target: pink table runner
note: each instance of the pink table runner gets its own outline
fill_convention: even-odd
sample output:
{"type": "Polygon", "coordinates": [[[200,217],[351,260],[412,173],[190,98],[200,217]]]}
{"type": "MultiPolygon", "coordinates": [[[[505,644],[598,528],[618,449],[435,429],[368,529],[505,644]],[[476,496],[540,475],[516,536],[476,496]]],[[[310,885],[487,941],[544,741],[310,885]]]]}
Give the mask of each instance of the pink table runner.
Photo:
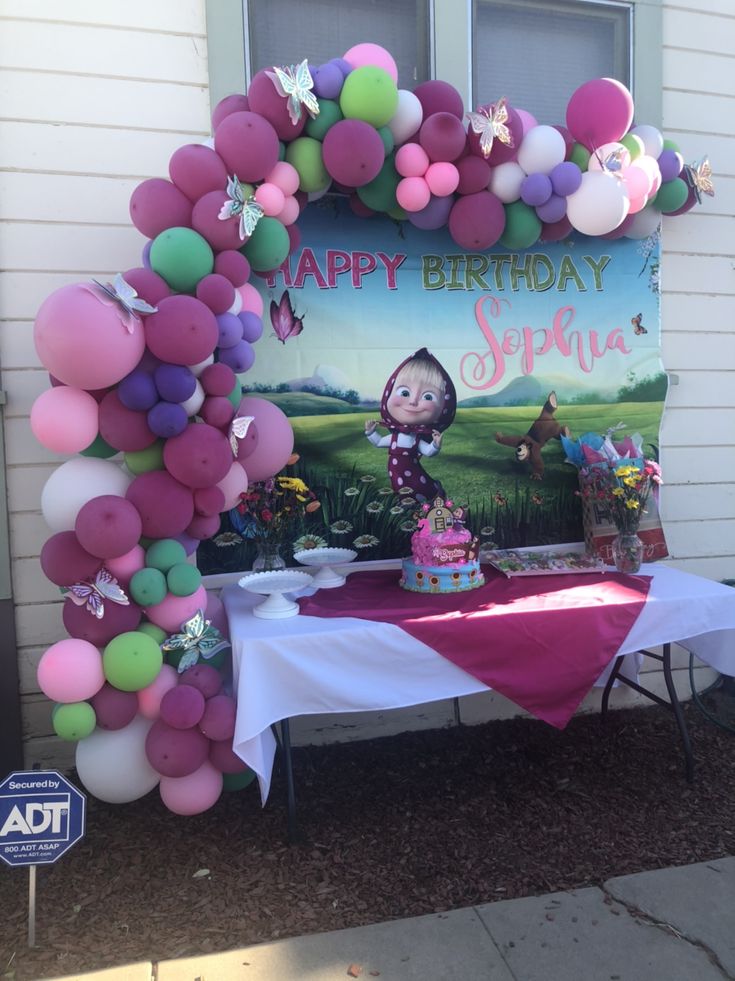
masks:
{"type": "Polygon", "coordinates": [[[394,624],[494,690],[501,693],[538,718],[563,729],[586,694],[620,648],[646,602],[651,578],[613,573],[506,578],[491,568],[485,568],[486,585],[465,593],[422,595],[399,588],[397,570],[353,574],[340,589],[322,590],[299,601],[302,615],[317,617],[351,617],[394,624]]]}

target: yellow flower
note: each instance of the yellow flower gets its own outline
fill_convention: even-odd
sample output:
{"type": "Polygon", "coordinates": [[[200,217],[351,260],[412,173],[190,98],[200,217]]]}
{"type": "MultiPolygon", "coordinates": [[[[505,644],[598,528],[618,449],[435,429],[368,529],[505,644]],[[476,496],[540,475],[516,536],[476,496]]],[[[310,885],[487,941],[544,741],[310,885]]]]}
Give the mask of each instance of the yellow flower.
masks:
{"type": "Polygon", "coordinates": [[[623,496],[624,492],[622,487],[615,487],[612,491],[612,495],[618,497],[623,496]]]}
{"type": "Polygon", "coordinates": [[[637,483],[636,477],[628,476],[624,478],[623,482],[626,486],[631,487],[635,487],[637,483]]]}
{"type": "Polygon", "coordinates": [[[630,473],[633,468],[629,465],[623,466],[618,467],[615,471],[615,475],[618,477],[627,477],[630,473]]]}
{"type": "Polygon", "coordinates": [[[308,494],[308,488],[304,481],[299,478],[293,477],[279,477],[278,482],[280,487],[286,490],[294,491],[298,494],[308,494]]]}
{"type": "Polygon", "coordinates": [[[629,509],[637,509],[639,506],[639,502],[636,500],[628,499],[626,502],[626,507],[629,509]]]}

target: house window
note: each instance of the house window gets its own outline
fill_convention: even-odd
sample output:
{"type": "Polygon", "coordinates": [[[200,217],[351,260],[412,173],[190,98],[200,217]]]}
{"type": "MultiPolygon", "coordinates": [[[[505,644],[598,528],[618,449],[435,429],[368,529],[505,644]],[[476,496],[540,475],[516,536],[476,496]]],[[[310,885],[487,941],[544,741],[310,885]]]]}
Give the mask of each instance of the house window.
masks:
{"type": "Polygon", "coordinates": [[[261,69],[275,65],[295,64],[307,57],[312,64],[318,65],[340,55],[354,45],[366,41],[376,43],[389,50],[398,65],[398,87],[411,89],[429,77],[429,20],[428,0],[308,0],[247,0],[245,29],[250,78],[261,69]]]}
{"type": "Polygon", "coordinates": [[[631,87],[631,34],[632,6],[627,3],[609,3],[586,0],[473,0],[473,88],[475,104],[495,101],[504,95],[511,105],[528,110],[541,124],[565,123],[566,106],[570,96],[577,87],[592,78],[612,77],[631,87]]]}

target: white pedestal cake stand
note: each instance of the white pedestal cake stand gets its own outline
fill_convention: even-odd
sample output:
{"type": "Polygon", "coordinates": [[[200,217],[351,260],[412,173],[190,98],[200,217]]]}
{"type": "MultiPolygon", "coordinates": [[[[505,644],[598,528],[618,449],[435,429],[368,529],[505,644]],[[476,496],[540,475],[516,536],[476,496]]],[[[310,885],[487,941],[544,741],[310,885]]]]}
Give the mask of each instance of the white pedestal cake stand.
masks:
{"type": "Polygon", "coordinates": [[[267,619],[277,619],[295,616],[299,613],[299,605],[284,594],[301,590],[311,585],[314,578],[310,574],[296,570],[277,570],[249,574],[239,580],[238,585],[247,591],[267,596],[266,600],[253,608],[252,613],[257,617],[267,619]]]}
{"type": "Polygon", "coordinates": [[[300,563],[317,570],[313,577],[313,586],[320,588],[334,588],[343,585],[346,580],[346,576],[333,567],[351,562],[357,557],[357,552],[346,548],[324,547],[323,548],[307,549],[294,553],[294,558],[300,563]]]}

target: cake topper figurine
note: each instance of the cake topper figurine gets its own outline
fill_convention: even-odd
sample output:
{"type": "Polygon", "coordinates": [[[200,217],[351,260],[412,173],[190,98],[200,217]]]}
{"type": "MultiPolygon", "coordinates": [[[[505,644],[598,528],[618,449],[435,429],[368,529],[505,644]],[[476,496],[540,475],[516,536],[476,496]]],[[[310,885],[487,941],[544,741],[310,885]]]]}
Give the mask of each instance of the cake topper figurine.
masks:
{"type": "Polygon", "coordinates": [[[388,435],[381,436],[377,431],[379,423],[375,420],[367,420],[365,424],[365,436],[376,447],[388,447],[388,472],[394,492],[401,493],[411,492],[417,500],[428,500],[445,494],[441,484],[426,473],[420,461],[421,456],[435,456],[441,449],[443,433],[453,422],[456,410],[456,392],[451,379],[441,363],[423,347],[401,363],[390,376],[382,396],[380,407],[380,424],[388,429],[388,435]]]}

